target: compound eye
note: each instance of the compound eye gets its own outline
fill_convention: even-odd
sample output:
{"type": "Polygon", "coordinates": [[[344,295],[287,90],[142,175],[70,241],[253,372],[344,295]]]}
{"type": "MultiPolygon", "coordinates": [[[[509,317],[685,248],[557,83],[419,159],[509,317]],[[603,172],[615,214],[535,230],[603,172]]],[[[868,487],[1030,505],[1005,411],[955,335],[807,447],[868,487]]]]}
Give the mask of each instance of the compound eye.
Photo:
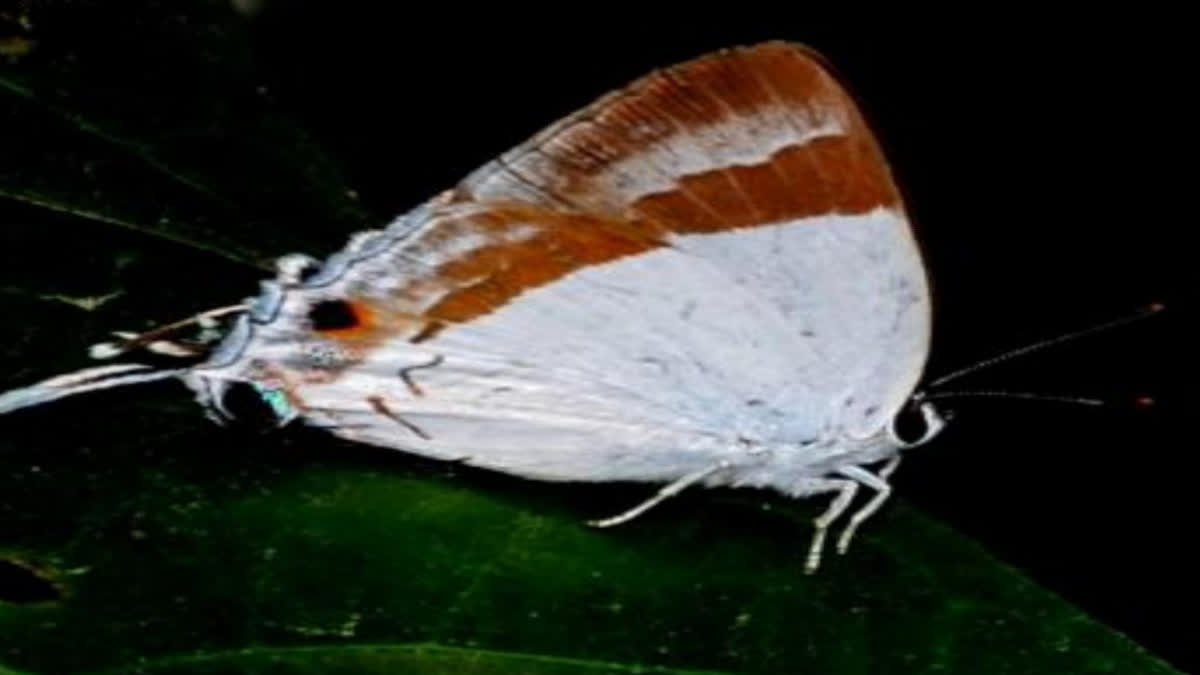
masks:
{"type": "Polygon", "coordinates": [[[918,399],[909,401],[893,420],[889,430],[893,439],[903,447],[909,448],[924,444],[940,433],[945,427],[947,418],[942,415],[933,404],[927,400],[922,401],[918,399]]]}
{"type": "Polygon", "coordinates": [[[926,439],[931,430],[926,417],[922,412],[918,404],[910,401],[897,413],[892,422],[892,435],[899,441],[907,445],[917,444],[926,439]]]}

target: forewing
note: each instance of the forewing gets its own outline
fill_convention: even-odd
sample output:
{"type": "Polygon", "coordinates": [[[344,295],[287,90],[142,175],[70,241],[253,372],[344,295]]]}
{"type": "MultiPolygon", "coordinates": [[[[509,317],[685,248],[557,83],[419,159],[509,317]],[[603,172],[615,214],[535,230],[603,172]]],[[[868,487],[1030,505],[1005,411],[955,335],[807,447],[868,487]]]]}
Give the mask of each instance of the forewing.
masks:
{"type": "Polygon", "coordinates": [[[914,387],[928,350],[929,306],[924,273],[900,200],[880,150],[849,97],[811,53],[793,45],[771,43],[715,53],[646,77],[554,125],[473,174],[455,187],[381,232],[362,235],[314,277],[274,294],[249,324],[235,357],[210,369],[210,376],[254,381],[283,390],[302,416],[349,438],[547,479],[670,479],[744,443],[800,443],[831,434],[867,435],[879,429],[914,387]]]}

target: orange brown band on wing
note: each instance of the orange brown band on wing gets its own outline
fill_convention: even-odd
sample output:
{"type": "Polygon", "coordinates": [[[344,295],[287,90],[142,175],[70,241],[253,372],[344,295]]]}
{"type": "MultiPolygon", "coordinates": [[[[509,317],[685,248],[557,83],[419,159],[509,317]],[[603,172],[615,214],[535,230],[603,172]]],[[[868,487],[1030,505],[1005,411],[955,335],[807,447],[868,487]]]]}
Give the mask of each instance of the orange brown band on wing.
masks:
{"type": "MultiPolygon", "coordinates": [[[[474,173],[433,205],[431,225],[405,244],[404,256],[434,261],[427,273],[413,276],[387,300],[371,300],[370,314],[391,317],[392,327],[381,321],[380,330],[399,330],[415,343],[433,339],[443,327],[493,312],[526,290],[548,284],[578,269],[669,244],[672,235],[755,227],[829,213],[861,213],[880,207],[899,207],[901,200],[879,147],[850,97],[810,51],[791,44],[767,43],[753,47],[722,51],[652,74],[562,120],[474,173]]],[[[356,344],[376,341],[356,332],[356,344]]]]}
{"type": "Polygon", "coordinates": [[[414,344],[432,339],[448,324],[464,322],[498,309],[525,290],[547,284],[577,269],[667,245],[660,235],[667,234],[651,225],[638,226],[624,221],[609,221],[589,215],[555,212],[524,204],[465,209],[462,214],[437,216],[435,225],[407,243],[402,256],[434,259],[436,249],[452,241],[473,238],[487,243],[457,254],[422,275],[413,275],[385,298],[353,297],[341,303],[357,320],[354,325],[317,331],[322,337],[342,343],[353,354],[362,355],[385,340],[401,335],[414,344]]]}
{"type": "Polygon", "coordinates": [[[754,47],[718,52],[650,75],[564,119],[468,177],[456,192],[458,200],[485,204],[523,202],[553,210],[591,213],[611,219],[636,220],[646,200],[689,204],[671,211],[646,213],[671,232],[707,231],[759,225],[828,212],[854,213],[901,202],[882,153],[850,97],[809,51],[795,45],[768,43],[754,47]]]}
{"type": "Polygon", "coordinates": [[[547,284],[579,268],[602,263],[665,245],[665,241],[655,236],[654,227],[643,228],[639,231],[620,221],[608,221],[581,214],[565,214],[523,206],[501,207],[472,217],[474,223],[486,222],[488,228],[513,231],[524,227],[528,233],[525,238],[482,248],[439,266],[437,276],[454,288],[424,314],[427,320],[441,324],[464,322],[498,308],[525,290],[547,284]]]}
{"type": "Polygon", "coordinates": [[[678,190],[651,194],[639,199],[629,207],[628,215],[639,220],[670,225],[670,231],[677,233],[713,232],[744,227],[753,227],[829,213],[851,214],[865,212],[880,206],[895,206],[898,201],[885,167],[881,164],[859,161],[864,149],[854,146],[860,139],[841,137],[827,137],[814,140],[807,145],[784,147],[767,162],[753,166],[738,166],[680,177],[678,190]],[[750,196],[751,209],[742,207],[738,200],[739,194],[750,196]],[[779,175],[798,176],[800,180],[782,182],[779,175]],[[696,196],[702,197],[707,208],[698,207],[696,196]],[[728,188],[730,184],[739,185],[738,192],[728,188]]]}

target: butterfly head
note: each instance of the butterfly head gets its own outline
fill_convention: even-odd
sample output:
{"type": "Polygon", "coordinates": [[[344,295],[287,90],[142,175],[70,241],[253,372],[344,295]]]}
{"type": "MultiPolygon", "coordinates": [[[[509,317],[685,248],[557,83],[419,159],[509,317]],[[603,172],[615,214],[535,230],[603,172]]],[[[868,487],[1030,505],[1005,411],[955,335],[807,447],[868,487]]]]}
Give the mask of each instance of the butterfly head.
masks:
{"type": "Polygon", "coordinates": [[[908,449],[923,445],[941,433],[952,416],[951,411],[941,411],[933,402],[926,400],[923,392],[916,392],[892,419],[886,430],[889,437],[895,445],[901,449],[908,449]]]}

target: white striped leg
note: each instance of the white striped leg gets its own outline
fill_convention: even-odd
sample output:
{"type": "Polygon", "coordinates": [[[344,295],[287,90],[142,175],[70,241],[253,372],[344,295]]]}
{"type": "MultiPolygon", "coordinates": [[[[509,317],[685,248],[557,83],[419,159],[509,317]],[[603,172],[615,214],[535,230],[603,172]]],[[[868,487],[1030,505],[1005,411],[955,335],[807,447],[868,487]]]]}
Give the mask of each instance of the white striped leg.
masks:
{"type": "Polygon", "coordinates": [[[839,537],[836,548],[839,554],[845,554],[847,550],[855,532],[862,522],[875,513],[891,495],[892,489],[887,480],[900,464],[900,455],[896,455],[875,474],[857,466],[850,466],[837,470],[841,474],[875,490],[876,494],[870,501],[852,515],[849,522],[839,537]]]}
{"type": "Polygon", "coordinates": [[[624,512],[608,518],[597,520],[588,521],[589,525],[599,528],[606,528],[622,524],[635,518],[665,500],[681,492],[688,487],[706,478],[716,472],[730,467],[732,463],[723,460],[715,464],[687,475],[665,486],[649,499],[624,512]]]}
{"type": "Polygon", "coordinates": [[[814,532],[804,569],[805,574],[812,574],[818,569],[824,545],[826,532],[831,523],[843,514],[851,503],[859,486],[858,482],[851,480],[842,480],[830,479],[820,491],[837,491],[838,493],[824,512],[814,520],[814,532]]]}

